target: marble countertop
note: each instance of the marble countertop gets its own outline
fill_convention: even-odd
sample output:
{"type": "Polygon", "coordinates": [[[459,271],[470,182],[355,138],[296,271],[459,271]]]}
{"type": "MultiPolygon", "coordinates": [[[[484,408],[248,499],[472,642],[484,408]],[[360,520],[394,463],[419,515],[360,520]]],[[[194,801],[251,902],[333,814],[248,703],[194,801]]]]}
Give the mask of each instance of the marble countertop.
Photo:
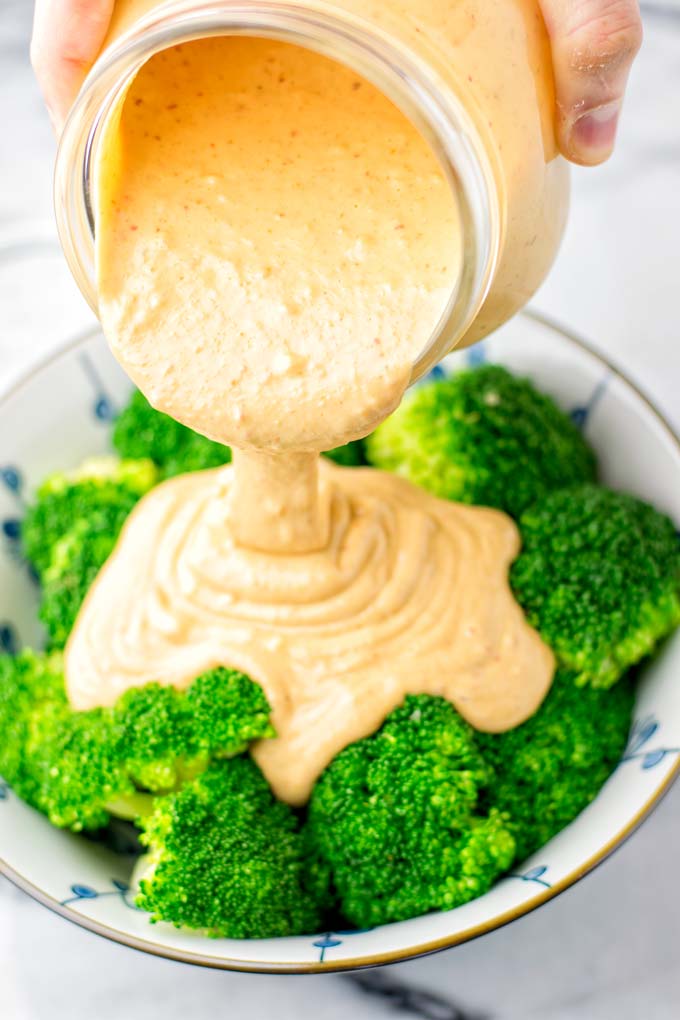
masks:
{"type": "MultiPolygon", "coordinates": [[[[638,833],[614,857],[585,880],[538,911],[470,944],[424,959],[352,976],[274,977],[233,974],[197,969],[150,957],[107,942],[64,922],[0,879],[0,1017],[4,1020],[144,1020],[240,1016],[342,1020],[350,1013],[361,1020],[397,1014],[439,1020],[676,1020],[680,1013],[680,883],[676,874],[680,839],[680,783],[638,833]]],[[[616,156],[601,170],[575,172],[572,212],[565,242],[553,273],[533,305],[588,338],[635,379],[680,432],[680,335],[676,311],[680,263],[677,240],[680,224],[680,0],[645,6],[646,42],[633,74],[616,156]]],[[[91,323],[92,316],[74,287],[56,244],[51,207],[51,174],[54,143],[26,58],[32,5],[29,0],[2,0],[0,7],[0,122],[4,126],[0,165],[0,389],[44,352],[91,323]]]]}

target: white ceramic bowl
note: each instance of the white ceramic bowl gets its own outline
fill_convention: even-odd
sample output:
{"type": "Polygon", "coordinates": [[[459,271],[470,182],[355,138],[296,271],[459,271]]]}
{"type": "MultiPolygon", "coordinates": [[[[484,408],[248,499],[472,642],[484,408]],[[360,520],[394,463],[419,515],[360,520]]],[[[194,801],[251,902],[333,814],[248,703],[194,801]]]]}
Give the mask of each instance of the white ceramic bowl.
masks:
{"type": "MultiPolygon", "coordinates": [[[[458,944],[496,928],[524,914],[567,888],[608,856],[651,811],[680,769],[680,636],[676,635],[646,669],[639,691],[631,736],[624,758],[595,801],[569,827],[484,896],[457,909],[361,932],[328,932],[302,937],[262,940],[212,940],[163,925],[150,925],[146,915],[134,907],[128,889],[131,861],[80,837],[53,829],[43,817],[23,804],[0,781],[0,869],[15,883],[59,914],[105,937],[162,956],[213,967],[261,971],[307,972],[350,968],[400,960],[458,944]]],[[[107,451],[111,417],[126,398],[130,386],[99,335],[90,335],[76,341],[36,369],[0,401],[0,645],[6,650],[38,640],[36,588],[18,554],[18,521],[33,486],[52,470],[74,466],[85,456],[107,451]]],[[[583,344],[543,320],[523,314],[483,344],[453,357],[445,368],[490,359],[530,376],[575,416],[598,451],[604,482],[640,494],[680,521],[680,444],[667,425],[636,388],[583,344]]]]}

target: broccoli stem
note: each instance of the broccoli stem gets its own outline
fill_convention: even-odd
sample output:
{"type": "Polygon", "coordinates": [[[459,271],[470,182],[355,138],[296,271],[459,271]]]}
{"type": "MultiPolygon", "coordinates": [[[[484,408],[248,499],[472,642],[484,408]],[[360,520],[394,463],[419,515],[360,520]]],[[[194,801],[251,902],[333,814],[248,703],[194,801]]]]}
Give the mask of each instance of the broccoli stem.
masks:
{"type": "Polygon", "coordinates": [[[150,814],[153,809],[154,794],[138,792],[116,798],[106,803],[103,808],[113,816],[124,820],[134,822],[150,814]]]}

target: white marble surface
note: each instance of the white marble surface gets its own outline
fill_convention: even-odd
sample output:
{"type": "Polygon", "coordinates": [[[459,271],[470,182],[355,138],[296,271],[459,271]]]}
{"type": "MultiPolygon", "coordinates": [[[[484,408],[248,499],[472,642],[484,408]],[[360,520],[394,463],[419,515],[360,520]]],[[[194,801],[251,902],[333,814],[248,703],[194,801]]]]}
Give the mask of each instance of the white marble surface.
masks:
{"type": "MultiPolygon", "coordinates": [[[[240,1016],[340,1020],[350,1013],[362,1020],[394,1013],[446,1020],[486,1017],[501,1020],[676,1020],[680,1013],[680,784],[632,840],[593,875],[539,911],[474,943],[425,959],[373,972],[368,979],[386,985],[390,996],[362,988],[349,977],[265,977],[206,971],[152,958],[103,941],[55,917],[0,878],[0,1019],[5,1020],[146,1020],[240,1016]]],[[[671,0],[666,13],[650,9],[646,15],[646,42],[633,75],[616,157],[602,170],[575,172],[572,216],[560,259],[534,305],[586,336],[637,379],[680,431],[680,333],[676,308],[680,271],[676,236],[680,231],[680,2],[671,0]]],[[[91,322],[91,315],[76,292],[55,246],[51,212],[52,137],[27,65],[31,0],[0,0],[0,259],[0,388],[38,356],[91,322]]]]}

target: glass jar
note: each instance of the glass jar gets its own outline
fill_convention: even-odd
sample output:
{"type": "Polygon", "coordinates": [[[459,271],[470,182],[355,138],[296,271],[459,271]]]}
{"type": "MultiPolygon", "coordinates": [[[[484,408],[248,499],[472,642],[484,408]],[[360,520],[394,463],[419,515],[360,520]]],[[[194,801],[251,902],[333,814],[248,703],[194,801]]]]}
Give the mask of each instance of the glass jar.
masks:
{"type": "Polygon", "coordinates": [[[106,119],[116,110],[136,72],[155,52],[176,44],[210,36],[238,34],[272,38],[314,50],[348,66],[375,85],[406,114],[430,144],[446,174],[459,209],[463,268],[444,312],[412,373],[414,382],[454,347],[474,342],[508,319],[531,297],[551,265],[563,231],[568,203],[568,171],[557,150],[554,123],[554,93],[549,43],[536,0],[398,0],[309,0],[237,2],[226,0],[117,0],[112,26],[101,53],[83,85],[64,128],[56,164],[55,201],[59,233],[71,270],[90,305],[96,310],[92,199],[94,166],[106,119]]]}

